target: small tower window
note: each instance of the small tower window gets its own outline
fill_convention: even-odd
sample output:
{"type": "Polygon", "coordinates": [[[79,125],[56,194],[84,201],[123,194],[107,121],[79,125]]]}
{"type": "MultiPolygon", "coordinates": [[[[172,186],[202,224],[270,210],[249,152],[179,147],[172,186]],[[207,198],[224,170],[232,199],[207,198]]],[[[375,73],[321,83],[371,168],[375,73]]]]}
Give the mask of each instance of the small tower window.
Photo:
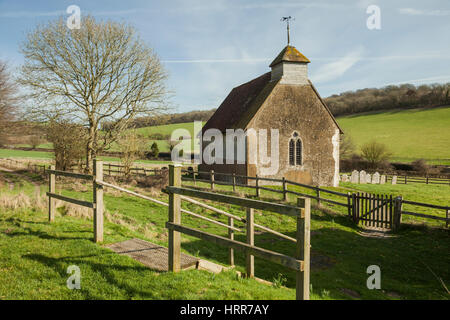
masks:
{"type": "Polygon", "coordinates": [[[302,165],[302,142],[298,133],[296,132],[295,131],[289,141],[289,164],[292,166],[298,165],[302,165]]]}

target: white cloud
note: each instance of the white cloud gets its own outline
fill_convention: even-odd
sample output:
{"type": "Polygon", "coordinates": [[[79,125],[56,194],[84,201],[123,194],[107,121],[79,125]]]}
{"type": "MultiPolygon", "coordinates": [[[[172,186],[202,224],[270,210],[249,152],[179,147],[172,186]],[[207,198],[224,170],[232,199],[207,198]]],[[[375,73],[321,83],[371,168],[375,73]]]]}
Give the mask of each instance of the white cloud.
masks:
{"type": "Polygon", "coordinates": [[[271,59],[265,58],[249,58],[247,59],[176,59],[162,60],[163,63],[189,63],[187,64],[194,63],[254,63],[267,62],[271,59]]]}
{"type": "Polygon", "coordinates": [[[400,14],[410,15],[414,15],[433,16],[445,16],[450,15],[450,10],[422,10],[411,8],[400,8],[399,10],[400,14]]]}
{"type": "Polygon", "coordinates": [[[358,48],[336,61],[331,62],[321,66],[311,77],[311,80],[316,83],[321,83],[330,81],[335,79],[341,76],[357,63],[357,62],[361,60],[364,52],[364,47],[358,47],[358,48]]]}
{"type": "MultiPolygon", "coordinates": [[[[8,12],[0,13],[0,17],[5,18],[23,18],[46,17],[52,17],[64,15],[67,15],[66,11],[61,10],[59,11],[40,11],[42,12],[34,11],[12,11],[8,12]]],[[[81,12],[82,16],[85,12],[87,14],[91,14],[95,16],[109,16],[124,15],[128,15],[145,12],[151,12],[147,9],[134,9],[122,10],[100,11],[95,11],[91,12],[89,11],[84,11],[82,8],[81,12]]]]}
{"type": "Polygon", "coordinates": [[[44,12],[26,11],[12,11],[10,12],[6,12],[0,13],[0,17],[5,18],[24,18],[41,17],[45,17],[58,16],[66,13],[64,12],[66,11],[48,11],[44,12]]]}
{"type": "Polygon", "coordinates": [[[416,79],[405,80],[403,81],[392,83],[390,84],[396,85],[406,83],[418,84],[423,83],[424,83],[445,82],[450,81],[450,75],[443,75],[439,76],[431,77],[426,78],[416,79]]]}

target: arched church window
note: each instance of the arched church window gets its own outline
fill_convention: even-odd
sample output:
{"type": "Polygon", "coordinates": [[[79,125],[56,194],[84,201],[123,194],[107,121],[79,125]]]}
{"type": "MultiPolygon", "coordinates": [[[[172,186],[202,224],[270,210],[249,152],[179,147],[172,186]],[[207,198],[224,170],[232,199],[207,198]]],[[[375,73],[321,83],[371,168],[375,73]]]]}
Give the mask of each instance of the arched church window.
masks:
{"type": "Polygon", "coordinates": [[[302,163],[302,143],[300,139],[299,138],[296,142],[296,165],[301,165],[302,163]]]}
{"type": "Polygon", "coordinates": [[[295,143],[293,139],[290,139],[289,144],[289,164],[291,165],[295,165],[295,159],[294,155],[295,143]]]}
{"type": "Polygon", "coordinates": [[[293,166],[298,165],[302,165],[302,160],[303,162],[302,155],[302,142],[298,133],[299,132],[294,132],[291,137],[289,141],[289,164],[293,166]]]}

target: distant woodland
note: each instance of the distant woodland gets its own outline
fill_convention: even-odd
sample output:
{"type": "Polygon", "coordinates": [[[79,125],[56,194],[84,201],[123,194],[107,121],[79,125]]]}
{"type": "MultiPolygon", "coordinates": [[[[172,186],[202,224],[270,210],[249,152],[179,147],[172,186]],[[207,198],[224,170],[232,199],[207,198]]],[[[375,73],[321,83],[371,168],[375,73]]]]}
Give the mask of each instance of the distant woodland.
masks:
{"type": "Polygon", "coordinates": [[[130,127],[138,128],[151,126],[171,124],[192,122],[195,121],[207,121],[212,115],[216,109],[210,109],[212,110],[200,111],[194,111],[182,113],[166,114],[161,115],[152,117],[140,117],[135,119],[131,122],[130,127]]]}
{"type": "Polygon", "coordinates": [[[429,108],[441,106],[450,105],[450,83],[444,84],[435,84],[416,86],[409,84],[403,84],[398,86],[392,85],[381,88],[369,88],[344,92],[338,95],[333,95],[324,99],[334,116],[347,115],[366,112],[383,111],[396,109],[429,108]]]}

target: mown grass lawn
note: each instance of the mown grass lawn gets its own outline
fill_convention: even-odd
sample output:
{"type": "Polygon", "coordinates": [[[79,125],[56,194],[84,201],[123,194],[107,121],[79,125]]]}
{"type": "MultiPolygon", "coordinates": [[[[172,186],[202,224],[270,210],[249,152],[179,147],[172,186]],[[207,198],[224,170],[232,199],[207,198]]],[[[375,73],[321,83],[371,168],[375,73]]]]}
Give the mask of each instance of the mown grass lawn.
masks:
{"type": "MultiPolygon", "coordinates": [[[[72,217],[60,209],[54,224],[46,223],[46,212],[41,210],[23,209],[15,211],[0,209],[0,296],[4,299],[22,298],[42,299],[213,299],[294,299],[295,276],[293,272],[277,265],[255,258],[255,276],[284,285],[289,289],[267,286],[252,280],[238,279],[233,271],[215,275],[201,271],[184,271],[179,274],[165,273],[156,273],[127,257],[120,256],[92,242],[92,220],[84,218],[72,217]],[[78,265],[82,272],[82,289],[78,291],[68,290],[65,285],[68,275],[65,270],[72,264],[78,265]]],[[[329,214],[313,209],[312,214],[312,266],[311,279],[312,299],[449,299],[442,283],[449,287],[449,255],[450,242],[447,230],[420,226],[406,226],[394,237],[381,239],[364,237],[359,234],[360,229],[342,214],[329,214]],[[381,290],[369,290],[366,286],[367,277],[366,268],[371,265],[378,265],[381,269],[381,290]]],[[[164,226],[168,215],[167,208],[136,198],[128,197],[106,189],[105,200],[106,207],[105,244],[136,237],[167,246],[167,231],[164,226]]],[[[182,250],[186,253],[226,265],[227,261],[227,249],[187,236],[182,235],[182,250]]],[[[292,218],[266,212],[256,211],[255,222],[292,236],[295,231],[295,224],[292,218]]],[[[294,254],[294,244],[265,233],[256,233],[256,245],[287,254],[294,254]]],[[[216,234],[225,235],[225,229],[183,214],[183,224],[216,234]]],[[[89,187],[83,191],[72,183],[63,184],[57,183],[60,193],[89,200],[89,187]]],[[[1,193],[35,192],[35,187],[25,180],[11,191],[4,186],[1,193]]],[[[184,202],[183,207],[225,223],[224,217],[215,215],[184,202]]],[[[245,216],[241,207],[213,204],[236,215],[245,216]]],[[[244,255],[236,253],[236,270],[244,271],[244,255]]],[[[243,241],[246,235],[236,233],[236,239],[243,241]]],[[[158,199],[167,200],[166,194],[159,194],[158,199]]]]}

